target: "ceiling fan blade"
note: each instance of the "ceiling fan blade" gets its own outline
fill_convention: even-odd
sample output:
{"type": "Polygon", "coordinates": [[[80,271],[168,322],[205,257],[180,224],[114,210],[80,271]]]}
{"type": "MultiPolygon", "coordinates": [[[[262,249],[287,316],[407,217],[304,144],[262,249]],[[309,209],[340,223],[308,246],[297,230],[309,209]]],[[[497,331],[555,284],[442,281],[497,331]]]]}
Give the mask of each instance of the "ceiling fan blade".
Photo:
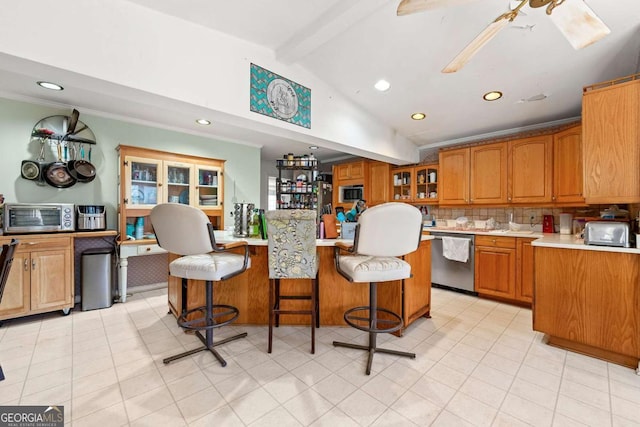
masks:
{"type": "Polygon", "coordinates": [[[568,40],[574,49],[578,50],[596,42],[610,33],[610,30],[598,16],[594,13],[592,9],[581,0],[574,0],[570,1],[566,1],[553,9],[550,18],[568,40]]]}
{"type": "Polygon", "coordinates": [[[476,0],[402,0],[397,9],[397,15],[400,16],[411,14],[418,12],[457,5],[471,2],[476,0]]]}
{"type": "Polygon", "coordinates": [[[486,44],[494,37],[496,36],[498,32],[509,24],[510,21],[507,17],[493,22],[487,27],[472,41],[441,71],[444,73],[452,73],[458,71],[486,44]]]}

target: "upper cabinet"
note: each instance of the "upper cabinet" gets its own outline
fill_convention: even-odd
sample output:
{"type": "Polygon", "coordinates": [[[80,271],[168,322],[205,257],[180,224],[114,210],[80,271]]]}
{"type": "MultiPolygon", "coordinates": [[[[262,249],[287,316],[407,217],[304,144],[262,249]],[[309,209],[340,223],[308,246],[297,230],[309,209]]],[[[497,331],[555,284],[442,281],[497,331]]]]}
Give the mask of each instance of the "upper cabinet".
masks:
{"type": "Polygon", "coordinates": [[[434,164],[432,165],[421,165],[406,167],[394,168],[391,173],[391,199],[410,203],[429,204],[436,204],[438,201],[438,165],[434,164]]]}
{"type": "Polygon", "coordinates": [[[365,177],[365,161],[356,161],[358,162],[347,163],[336,165],[334,173],[334,178],[342,181],[347,180],[363,180],[365,177]]]}
{"type": "Polygon", "coordinates": [[[365,183],[364,190],[365,198],[369,207],[387,202],[389,197],[389,187],[390,165],[387,163],[375,161],[371,161],[368,166],[369,170],[369,180],[365,183]]]}
{"type": "Polygon", "coordinates": [[[507,200],[512,203],[548,203],[552,201],[553,135],[548,135],[512,140],[508,142],[508,148],[509,158],[508,162],[509,190],[507,200]]]}
{"type": "MultiPolygon", "coordinates": [[[[127,224],[134,224],[139,217],[145,218],[156,204],[165,203],[178,203],[194,206],[203,210],[217,229],[222,228],[223,182],[223,173],[224,161],[177,154],[135,147],[119,146],[120,167],[119,184],[119,230],[123,240],[127,235],[126,230],[127,224]]],[[[151,232],[151,224],[145,220],[145,232],[151,232]]]]}
{"type": "Polygon", "coordinates": [[[449,205],[469,204],[469,178],[470,174],[469,163],[469,147],[463,149],[459,149],[443,151],[439,152],[439,165],[440,171],[439,188],[439,198],[440,204],[449,205]]]}
{"type": "Polygon", "coordinates": [[[439,203],[443,205],[482,204],[498,204],[507,202],[507,143],[502,142],[498,143],[484,144],[466,148],[443,151],[439,153],[439,170],[440,174],[439,189],[439,203]]]}
{"type": "Polygon", "coordinates": [[[583,88],[582,125],[584,169],[584,197],[587,204],[612,203],[640,203],[640,74],[583,88]]]}
{"type": "Polygon", "coordinates": [[[552,201],[556,203],[576,203],[583,204],[585,200],[583,194],[583,174],[582,133],[581,126],[578,125],[557,133],[553,137],[553,192],[552,201]]]}

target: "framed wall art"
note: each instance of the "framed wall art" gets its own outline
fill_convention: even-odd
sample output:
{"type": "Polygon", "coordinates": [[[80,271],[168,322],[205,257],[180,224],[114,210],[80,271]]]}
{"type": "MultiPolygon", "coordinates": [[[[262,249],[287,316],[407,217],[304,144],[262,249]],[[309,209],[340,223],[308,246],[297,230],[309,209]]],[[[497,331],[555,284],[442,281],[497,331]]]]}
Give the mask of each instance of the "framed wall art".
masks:
{"type": "Polygon", "coordinates": [[[250,111],[265,115],[307,128],[311,128],[311,90],[308,88],[252,63],[251,67],[250,90],[250,111]]]}

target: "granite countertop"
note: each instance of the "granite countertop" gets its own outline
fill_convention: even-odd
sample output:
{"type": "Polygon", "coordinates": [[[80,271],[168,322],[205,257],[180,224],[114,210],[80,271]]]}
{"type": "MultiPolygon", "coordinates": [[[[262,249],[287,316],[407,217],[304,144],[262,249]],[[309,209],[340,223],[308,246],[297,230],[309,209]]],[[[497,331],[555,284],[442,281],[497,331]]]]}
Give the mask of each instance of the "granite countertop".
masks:
{"type": "Polygon", "coordinates": [[[510,237],[541,238],[545,235],[540,231],[533,231],[529,230],[515,231],[499,229],[491,230],[469,228],[471,229],[462,229],[446,227],[437,227],[424,227],[423,230],[426,231],[442,232],[464,234],[486,235],[510,237]]]}

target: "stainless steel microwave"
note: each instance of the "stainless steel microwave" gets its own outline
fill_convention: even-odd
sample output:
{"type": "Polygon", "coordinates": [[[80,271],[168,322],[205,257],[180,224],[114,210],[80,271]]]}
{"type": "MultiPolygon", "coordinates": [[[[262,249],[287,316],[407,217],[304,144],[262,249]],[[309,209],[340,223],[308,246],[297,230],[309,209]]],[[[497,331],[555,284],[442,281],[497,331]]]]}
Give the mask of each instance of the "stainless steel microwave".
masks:
{"type": "Polygon", "coordinates": [[[29,233],[62,232],[75,231],[75,212],[73,204],[44,203],[40,204],[14,203],[6,203],[4,206],[3,219],[3,232],[8,234],[29,233]]]}
{"type": "Polygon", "coordinates": [[[350,186],[339,186],[339,203],[346,203],[353,202],[364,199],[363,189],[363,185],[354,185],[350,186]]]}

